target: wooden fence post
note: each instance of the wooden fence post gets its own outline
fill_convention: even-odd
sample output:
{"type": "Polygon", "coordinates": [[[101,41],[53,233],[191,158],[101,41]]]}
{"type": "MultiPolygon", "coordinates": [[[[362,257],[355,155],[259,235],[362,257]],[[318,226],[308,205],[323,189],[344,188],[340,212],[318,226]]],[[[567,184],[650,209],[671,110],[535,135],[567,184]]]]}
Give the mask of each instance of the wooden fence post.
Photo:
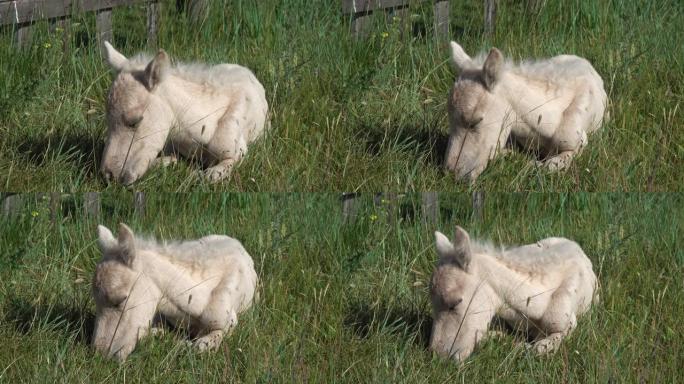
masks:
{"type": "Polygon", "coordinates": [[[449,40],[449,31],[450,27],[449,20],[449,0],[437,0],[433,7],[434,25],[434,29],[435,37],[440,40],[449,40]]]}
{"type": "Polygon", "coordinates": [[[422,192],[422,219],[425,224],[435,225],[439,223],[439,200],[437,192],[422,192]]]}
{"type": "Polygon", "coordinates": [[[49,203],[50,221],[52,225],[56,224],[58,219],[59,214],[61,209],[61,193],[57,192],[51,192],[49,195],[49,203]]]}
{"type": "Polygon", "coordinates": [[[354,15],[352,19],[352,34],[357,38],[364,38],[368,35],[372,22],[370,15],[366,14],[360,15],[354,15]]]}
{"type": "Polygon", "coordinates": [[[14,215],[19,214],[22,208],[23,204],[23,199],[22,195],[18,194],[9,194],[4,197],[3,203],[2,201],[3,211],[4,215],[8,217],[14,215]]]}
{"type": "Polygon", "coordinates": [[[485,18],[484,16],[485,23],[484,30],[486,35],[493,36],[496,28],[497,0],[485,0],[485,18]]]}
{"type": "Polygon", "coordinates": [[[481,222],[483,219],[483,211],[485,195],[484,191],[479,190],[473,192],[472,195],[473,219],[476,221],[481,222]]]}
{"type": "Polygon", "coordinates": [[[385,193],[378,193],[375,197],[376,205],[379,205],[385,209],[386,222],[388,224],[396,224],[399,220],[399,210],[398,193],[394,192],[389,192],[385,193]]]}
{"type": "Polygon", "coordinates": [[[100,194],[97,192],[89,192],[84,194],[84,207],[85,215],[88,219],[92,219],[99,220],[100,211],[101,205],[100,198],[100,194]]]}
{"type": "Polygon", "coordinates": [[[341,199],[342,201],[342,205],[343,223],[346,224],[355,221],[358,213],[358,194],[354,193],[342,193],[341,199]]]}
{"type": "Polygon", "coordinates": [[[24,24],[22,25],[18,25],[15,29],[15,34],[17,45],[17,47],[21,49],[29,48],[33,33],[33,25],[29,24],[24,24]]]}
{"type": "Polygon", "coordinates": [[[158,24],[160,13],[160,5],[158,1],[155,0],[148,3],[147,10],[147,33],[148,41],[147,39],[148,46],[156,48],[158,45],[158,24]]]}
{"type": "MultiPolygon", "coordinates": [[[[402,39],[411,33],[410,7],[411,0],[342,0],[342,13],[351,15],[352,25],[352,34],[357,38],[368,36],[372,20],[371,16],[375,12],[382,12],[391,17],[395,16],[399,18],[401,23],[400,27],[402,39]]],[[[449,32],[449,0],[430,0],[433,2],[434,28],[434,32],[437,38],[442,39],[448,38],[449,32]]],[[[428,0],[413,0],[416,2],[423,2],[428,0]]]]}
{"type": "Polygon", "coordinates": [[[96,23],[97,39],[99,47],[101,54],[104,54],[104,41],[108,41],[111,42],[113,38],[112,25],[112,8],[103,9],[96,12],[96,23]]]}
{"type": "Polygon", "coordinates": [[[135,192],[134,195],[134,211],[137,216],[142,217],[145,215],[145,196],[144,192],[135,192]]]}

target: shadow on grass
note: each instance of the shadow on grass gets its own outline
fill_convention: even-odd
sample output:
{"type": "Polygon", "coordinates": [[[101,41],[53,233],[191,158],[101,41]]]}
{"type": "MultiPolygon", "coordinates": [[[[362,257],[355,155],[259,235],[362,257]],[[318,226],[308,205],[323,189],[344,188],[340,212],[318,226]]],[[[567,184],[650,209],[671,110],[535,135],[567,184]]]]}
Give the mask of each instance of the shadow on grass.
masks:
{"type": "Polygon", "coordinates": [[[397,128],[395,132],[390,135],[386,132],[370,126],[361,126],[358,132],[363,132],[362,137],[367,152],[373,156],[380,156],[383,151],[397,148],[401,151],[409,150],[416,153],[425,154],[429,163],[436,167],[442,167],[444,163],[445,155],[448,143],[449,137],[435,130],[427,130],[423,129],[419,126],[410,126],[397,128]]]}
{"type": "Polygon", "coordinates": [[[387,309],[383,304],[373,307],[365,303],[355,303],[349,309],[343,323],[345,327],[352,329],[355,335],[362,339],[366,339],[375,333],[387,333],[397,335],[416,335],[413,339],[414,343],[423,348],[428,348],[432,324],[432,318],[422,311],[417,308],[413,308],[404,310],[397,308],[387,309]]]}
{"type": "Polygon", "coordinates": [[[35,305],[23,298],[13,297],[9,297],[5,305],[2,321],[13,325],[19,334],[25,335],[31,332],[36,328],[41,328],[57,329],[66,335],[75,335],[75,340],[80,343],[89,344],[94,330],[94,324],[95,318],[94,314],[85,308],[80,308],[76,306],[67,306],[63,304],[47,305],[35,305]]]}
{"type": "Polygon", "coordinates": [[[19,155],[32,164],[36,166],[40,166],[60,158],[64,159],[68,161],[81,163],[85,169],[85,173],[90,176],[95,177],[104,148],[104,142],[98,138],[93,137],[85,134],[74,134],[71,133],[60,136],[54,135],[35,137],[30,137],[18,143],[16,151],[19,155]]]}

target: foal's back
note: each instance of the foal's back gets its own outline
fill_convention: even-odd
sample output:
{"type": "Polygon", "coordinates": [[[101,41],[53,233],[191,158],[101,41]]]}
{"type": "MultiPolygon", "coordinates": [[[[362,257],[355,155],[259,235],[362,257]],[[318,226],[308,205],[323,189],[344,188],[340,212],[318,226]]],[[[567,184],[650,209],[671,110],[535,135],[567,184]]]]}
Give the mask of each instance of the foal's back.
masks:
{"type": "Polygon", "coordinates": [[[198,239],[174,243],[168,243],[162,246],[161,252],[174,261],[182,263],[188,263],[208,269],[221,268],[232,265],[249,267],[253,267],[253,261],[241,243],[237,240],[228,236],[222,235],[210,235],[198,239]]]}
{"type": "Polygon", "coordinates": [[[573,296],[578,314],[584,312],[589,306],[592,301],[597,299],[595,292],[597,278],[593,270],[592,263],[577,242],[565,238],[557,237],[550,237],[534,243],[509,249],[503,252],[502,258],[512,264],[516,264],[522,268],[528,270],[533,280],[537,280],[538,284],[546,285],[554,290],[563,287],[572,287],[567,294],[573,296]]]}
{"type": "Polygon", "coordinates": [[[531,244],[506,249],[502,254],[502,258],[507,261],[517,264],[523,267],[531,267],[535,266],[550,269],[566,268],[569,264],[574,264],[579,267],[591,269],[591,262],[582,249],[577,243],[566,238],[558,237],[550,237],[531,244]]]}

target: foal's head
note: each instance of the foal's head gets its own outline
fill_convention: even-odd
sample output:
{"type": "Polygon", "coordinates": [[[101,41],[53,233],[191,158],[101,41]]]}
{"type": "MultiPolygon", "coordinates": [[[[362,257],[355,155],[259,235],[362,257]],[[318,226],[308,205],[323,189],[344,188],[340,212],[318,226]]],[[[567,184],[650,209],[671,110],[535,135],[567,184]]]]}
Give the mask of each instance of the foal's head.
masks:
{"type": "Polygon", "coordinates": [[[491,311],[487,310],[487,291],[478,277],[471,273],[472,252],[468,233],[457,225],[453,241],[449,240],[446,236],[439,232],[435,232],[437,252],[440,260],[432,276],[430,291],[433,310],[433,324],[430,347],[434,351],[443,356],[450,357],[461,361],[471,354],[479,337],[485,332],[491,319],[491,311]]]}
{"type": "Polygon", "coordinates": [[[485,168],[489,160],[497,149],[498,145],[504,144],[506,140],[502,133],[502,125],[507,109],[507,103],[494,93],[500,79],[504,64],[503,57],[498,49],[492,47],[483,65],[478,64],[468,56],[458,44],[451,42],[452,56],[452,62],[456,69],[460,71],[460,75],[454,84],[447,102],[450,127],[450,138],[446,156],[446,167],[456,174],[457,178],[473,182],[485,168]]]}
{"type": "Polygon", "coordinates": [[[117,238],[104,226],[98,226],[99,235],[98,244],[103,255],[102,260],[98,263],[93,283],[93,294],[97,309],[93,344],[96,349],[107,356],[123,360],[132,352],[139,338],[145,335],[156,310],[157,300],[160,292],[148,276],[133,269],[137,252],[132,231],[125,224],[121,224],[117,238]]]}
{"type": "Polygon", "coordinates": [[[107,62],[116,75],[109,92],[107,103],[107,119],[108,127],[105,148],[102,159],[101,171],[106,179],[120,182],[125,185],[130,185],[143,175],[163,148],[173,123],[173,113],[167,103],[160,98],[157,91],[167,76],[170,65],[169,56],[162,50],[145,66],[136,60],[130,60],[114,49],[109,43],[105,42],[107,62]]]}

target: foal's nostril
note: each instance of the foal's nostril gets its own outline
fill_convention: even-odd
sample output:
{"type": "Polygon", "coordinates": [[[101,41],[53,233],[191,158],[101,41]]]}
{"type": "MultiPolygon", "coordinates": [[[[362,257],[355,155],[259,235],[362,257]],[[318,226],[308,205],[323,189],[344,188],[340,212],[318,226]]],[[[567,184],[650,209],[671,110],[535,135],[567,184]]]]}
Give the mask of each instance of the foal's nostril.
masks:
{"type": "Polygon", "coordinates": [[[128,171],[124,171],[120,178],[120,182],[125,186],[130,186],[137,180],[138,176],[135,174],[128,171]]]}
{"type": "Polygon", "coordinates": [[[111,170],[104,169],[102,172],[103,175],[107,183],[111,182],[113,178],[113,174],[111,170]]]}

